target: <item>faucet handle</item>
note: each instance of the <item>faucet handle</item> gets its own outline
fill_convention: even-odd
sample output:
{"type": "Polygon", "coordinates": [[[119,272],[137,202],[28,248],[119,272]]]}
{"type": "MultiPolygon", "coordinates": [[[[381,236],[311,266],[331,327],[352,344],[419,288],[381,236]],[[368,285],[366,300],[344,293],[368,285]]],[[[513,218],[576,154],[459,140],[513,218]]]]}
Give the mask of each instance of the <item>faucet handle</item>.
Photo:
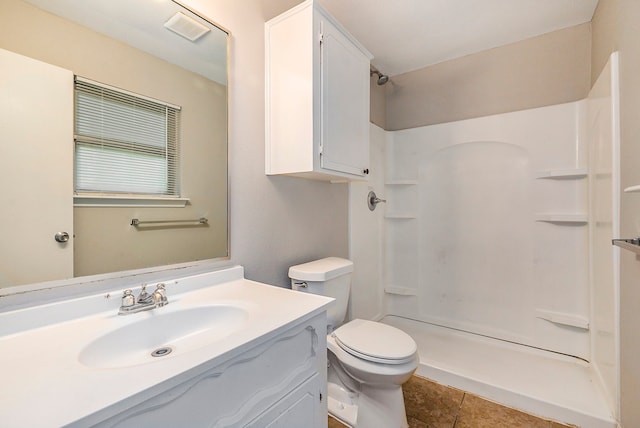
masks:
{"type": "Polygon", "coordinates": [[[142,284],[140,293],[139,294],[137,300],[138,303],[144,303],[148,301],[149,297],[149,295],[146,290],[146,284],[142,284]]]}
{"type": "Polygon", "coordinates": [[[126,289],[128,290],[124,290],[122,298],[121,307],[125,308],[134,306],[135,302],[135,298],[131,289],[126,289]]]}
{"type": "Polygon", "coordinates": [[[164,283],[160,283],[156,285],[156,289],[153,294],[153,297],[155,304],[156,302],[156,306],[160,307],[165,305],[168,304],[168,300],[166,296],[166,288],[164,283]]]}

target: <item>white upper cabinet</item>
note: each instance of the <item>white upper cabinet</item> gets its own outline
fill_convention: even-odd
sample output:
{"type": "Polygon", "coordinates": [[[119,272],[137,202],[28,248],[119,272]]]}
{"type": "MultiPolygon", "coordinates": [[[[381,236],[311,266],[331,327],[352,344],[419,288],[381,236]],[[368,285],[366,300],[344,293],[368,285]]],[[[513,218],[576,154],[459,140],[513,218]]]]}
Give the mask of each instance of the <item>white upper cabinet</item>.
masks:
{"type": "Polygon", "coordinates": [[[265,23],[266,57],[266,175],[284,174],[322,180],[365,180],[369,170],[369,74],[371,54],[318,4],[310,0],[265,23]]]}

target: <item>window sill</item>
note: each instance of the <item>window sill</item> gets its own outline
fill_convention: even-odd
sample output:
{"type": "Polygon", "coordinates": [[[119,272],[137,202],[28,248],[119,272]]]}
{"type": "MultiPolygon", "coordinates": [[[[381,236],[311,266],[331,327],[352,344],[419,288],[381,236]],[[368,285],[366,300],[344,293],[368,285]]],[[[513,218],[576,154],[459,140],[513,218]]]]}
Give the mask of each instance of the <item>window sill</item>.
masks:
{"type": "Polygon", "coordinates": [[[76,194],[74,197],[74,207],[147,207],[170,208],[184,208],[189,202],[190,198],[176,198],[130,195],[104,195],[82,194],[76,194]]]}

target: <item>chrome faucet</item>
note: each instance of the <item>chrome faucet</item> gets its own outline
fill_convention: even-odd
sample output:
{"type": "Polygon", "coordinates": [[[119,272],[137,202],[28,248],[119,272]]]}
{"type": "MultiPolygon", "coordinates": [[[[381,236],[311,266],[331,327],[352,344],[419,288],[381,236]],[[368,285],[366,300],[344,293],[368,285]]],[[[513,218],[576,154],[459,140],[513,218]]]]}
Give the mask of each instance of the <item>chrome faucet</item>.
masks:
{"type": "Polygon", "coordinates": [[[166,289],[164,283],[158,283],[155,290],[152,294],[147,293],[146,288],[146,284],[143,284],[140,293],[136,299],[131,289],[125,290],[122,297],[122,301],[118,314],[123,315],[130,314],[153,309],[157,307],[165,306],[168,302],[166,295],[166,289]]]}

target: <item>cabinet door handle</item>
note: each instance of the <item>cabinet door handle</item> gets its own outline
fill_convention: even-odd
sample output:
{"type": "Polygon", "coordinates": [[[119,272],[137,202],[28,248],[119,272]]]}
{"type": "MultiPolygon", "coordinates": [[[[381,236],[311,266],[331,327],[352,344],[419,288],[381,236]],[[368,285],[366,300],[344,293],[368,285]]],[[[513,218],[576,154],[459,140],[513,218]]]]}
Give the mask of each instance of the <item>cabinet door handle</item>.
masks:
{"type": "Polygon", "coordinates": [[[363,173],[366,175],[370,174],[369,173],[369,169],[367,168],[363,170],[363,173]]]}

